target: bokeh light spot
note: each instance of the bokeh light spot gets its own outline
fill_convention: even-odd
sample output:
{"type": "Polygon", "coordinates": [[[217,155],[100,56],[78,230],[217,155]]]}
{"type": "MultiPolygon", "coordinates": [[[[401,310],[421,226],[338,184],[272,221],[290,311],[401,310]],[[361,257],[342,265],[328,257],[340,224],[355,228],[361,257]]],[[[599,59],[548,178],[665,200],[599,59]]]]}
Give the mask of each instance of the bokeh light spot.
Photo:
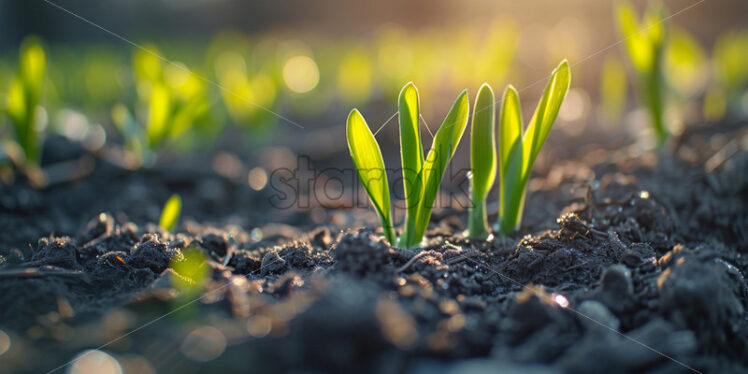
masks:
{"type": "Polygon", "coordinates": [[[265,170],[259,167],[254,167],[256,168],[251,169],[248,175],[248,182],[251,188],[257,191],[262,190],[266,185],[268,181],[268,176],[265,170]]]}
{"type": "Polygon", "coordinates": [[[249,319],[246,324],[247,330],[249,334],[255,337],[263,337],[270,333],[272,329],[272,320],[265,316],[261,315],[257,315],[249,319]]]}
{"type": "Polygon", "coordinates": [[[286,86],[292,91],[298,93],[305,93],[314,89],[319,82],[319,70],[314,60],[308,56],[298,55],[287,60],[283,68],[283,76],[286,86]]]}
{"type": "Polygon", "coordinates": [[[571,89],[569,92],[559,111],[559,117],[565,121],[575,121],[581,119],[587,113],[588,107],[588,99],[585,93],[578,89],[571,89]]]}
{"type": "Polygon", "coordinates": [[[155,368],[152,365],[147,359],[138,355],[129,354],[120,356],[121,365],[125,374],[135,373],[140,374],[155,374],[156,372],[155,368]]]}
{"type": "Polygon", "coordinates": [[[123,374],[119,361],[109,354],[99,350],[87,350],[82,352],[73,359],[72,363],[69,367],[68,374],[123,374]]]}
{"type": "Polygon", "coordinates": [[[180,350],[184,356],[194,361],[201,362],[208,362],[220,356],[226,348],[226,337],[217,329],[210,326],[203,326],[195,329],[187,335],[182,344],[180,350]]]}
{"type": "Polygon", "coordinates": [[[259,242],[263,237],[263,233],[261,229],[259,228],[255,228],[251,231],[250,236],[252,242],[259,242]]]}
{"type": "Polygon", "coordinates": [[[0,330],[0,355],[2,355],[10,349],[11,344],[11,340],[10,338],[4,331],[0,330]]]}
{"type": "Polygon", "coordinates": [[[213,158],[213,168],[217,173],[221,175],[229,178],[234,179],[240,178],[243,166],[242,162],[238,158],[232,154],[225,152],[220,152],[213,158]]]}
{"type": "Polygon", "coordinates": [[[568,302],[567,298],[560,294],[554,294],[553,297],[553,301],[559,306],[563,308],[565,308],[569,306],[569,302],[568,302]]]}

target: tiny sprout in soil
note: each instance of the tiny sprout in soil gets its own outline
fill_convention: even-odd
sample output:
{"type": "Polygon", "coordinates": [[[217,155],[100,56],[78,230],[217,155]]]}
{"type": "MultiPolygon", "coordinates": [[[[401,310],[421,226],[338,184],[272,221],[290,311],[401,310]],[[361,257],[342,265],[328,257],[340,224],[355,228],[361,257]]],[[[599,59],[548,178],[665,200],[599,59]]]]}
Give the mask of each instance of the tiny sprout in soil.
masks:
{"type": "Polygon", "coordinates": [[[180,196],[175,194],[168,199],[163,208],[161,214],[159,222],[159,226],[165,230],[170,232],[175,229],[179,219],[181,212],[182,206],[182,202],[180,196]]]}

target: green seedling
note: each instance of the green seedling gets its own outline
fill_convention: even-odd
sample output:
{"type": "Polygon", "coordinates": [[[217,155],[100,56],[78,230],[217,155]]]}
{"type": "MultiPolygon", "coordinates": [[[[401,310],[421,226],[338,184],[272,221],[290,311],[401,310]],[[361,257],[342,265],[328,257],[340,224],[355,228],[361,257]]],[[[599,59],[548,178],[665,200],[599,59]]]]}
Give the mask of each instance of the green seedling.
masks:
{"type": "Polygon", "coordinates": [[[625,107],[627,91],[626,71],[623,65],[618,59],[611,54],[605,58],[602,68],[600,80],[600,98],[602,117],[606,123],[611,124],[618,123],[623,113],[625,107]]]}
{"type": "Polygon", "coordinates": [[[163,208],[161,214],[159,222],[159,226],[165,230],[170,232],[174,230],[179,219],[181,211],[182,204],[180,196],[175,194],[168,199],[163,208]]]}
{"type": "Polygon", "coordinates": [[[154,47],[149,47],[145,50],[138,50],[133,57],[133,67],[139,101],[139,105],[133,117],[124,105],[116,105],[112,112],[113,121],[125,138],[125,142],[138,159],[139,164],[150,164],[155,160],[154,151],[163,146],[167,141],[179,139],[207,116],[209,105],[205,83],[185,66],[177,63],[163,61],[154,47]]]}
{"type": "Polygon", "coordinates": [[[354,104],[359,104],[368,102],[370,98],[374,81],[373,76],[372,58],[366,53],[366,49],[358,47],[352,47],[345,55],[340,62],[337,71],[337,86],[338,90],[341,94],[341,98],[345,103],[354,104]]]}
{"type": "Polygon", "coordinates": [[[637,22],[635,10],[629,3],[621,3],[617,9],[619,27],[625,41],[625,45],[632,64],[637,73],[639,85],[640,94],[647,106],[658,145],[663,146],[669,135],[664,121],[665,87],[663,73],[665,42],[667,38],[667,26],[664,20],[665,12],[663,6],[652,6],[646,12],[641,23],[637,22]]]}
{"type": "Polygon", "coordinates": [[[229,116],[234,123],[248,130],[252,130],[252,136],[256,136],[264,131],[271,130],[277,118],[265,108],[275,108],[278,92],[278,86],[272,64],[268,62],[257,64],[248,63],[243,54],[232,50],[221,52],[217,57],[214,63],[216,77],[221,86],[220,93],[229,116]]]}
{"type": "Polygon", "coordinates": [[[31,165],[38,165],[41,158],[41,134],[37,121],[37,108],[40,102],[44,87],[46,64],[45,52],[39,40],[35,38],[28,38],[21,44],[18,73],[11,81],[7,97],[6,110],[13,124],[16,141],[23,151],[25,162],[31,165]]]}
{"type": "Polygon", "coordinates": [[[565,59],[553,72],[526,130],[522,133],[522,126],[523,122],[519,97],[515,88],[509,85],[504,92],[499,125],[499,209],[498,231],[501,235],[506,235],[518,229],[521,223],[527,185],[533,165],[546,139],[557,116],[562,103],[569,89],[571,76],[568,63],[565,59]]]}
{"type": "Polygon", "coordinates": [[[668,40],[665,52],[665,66],[667,67],[664,71],[667,85],[679,100],[684,100],[697,97],[704,89],[706,85],[708,76],[707,65],[707,55],[705,50],[701,46],[697,39],[685,29],[676,27],[672,27],[668,34],[668,40]]]}
{"type": "Polygon", "coordinates": [[[189,294],[194,294],[197,290],[199,294],[199,289],[208,278],[210,274],[210,268],[207,263],[206,258],[201,250],[194,248],[188,248],[183,251],[182,256],[175,256],[170,263],[170,268],[172,268],[176,274],[172,279],[172,287],[189,294]]]}
{"type": "Polygon", "coordinates": [[[486,210],[486,197],[494,182],[496,175],[496,163],[497,155],[495,135],[495,97],[492,89],[488,84],[484,83],[479,90],[474,105],[471,132],[471,179],[470,189],[471,203],[469,207],[469,216],[468,229],[469,237],[473,239],[483,239],[487,237],[489,229],[486,210]]]}
{"type": "Polygon", "coordinates": [[[389,187],[385,168],[380,149],[370,129],[360,112],[356,109],[352,110],[347,119],[347,137],[350,153],[362,183],[381,220],[385,238],[392,244],[405,248],[414,248],[420,244],[429,222],[432,210],[446,166],[454,154],[467,124],[469,106],[466,89],[459,95],[434,137],[431,148],[424,159],[421,141],[419,121],[420,117],[419,96],[415,85],[408,83],[402,90],[399,97],[399,117],[402,166],[406,207],[406,215],[402,234],[397,238],[392,222],[389,187]]]}
{"type": "Polygon", "coordinates": [[[738,113],[743,106],[746,89],[748,85],[748,52],[748,30],[734,31],[725,33],[719,36],[713,48],[712,56],[715,80],[716,86],[712,90],[722,96],[723,106],[738,113]]]}
{"type": "Polygon", "coordinates": [[[181,254],[173,257],[169,264],[170,283],[173,288],[178,291],[178,296],[172,300],[172,312],[179,312],[175,315],[179,318],[187,320],[194,320],[194,316],[197,311],[196,306],[193,302],[204,291],[206,283],[210,280],[211,270],[204,253],[199,249],[191,247],[183,250],[181,254]]]}

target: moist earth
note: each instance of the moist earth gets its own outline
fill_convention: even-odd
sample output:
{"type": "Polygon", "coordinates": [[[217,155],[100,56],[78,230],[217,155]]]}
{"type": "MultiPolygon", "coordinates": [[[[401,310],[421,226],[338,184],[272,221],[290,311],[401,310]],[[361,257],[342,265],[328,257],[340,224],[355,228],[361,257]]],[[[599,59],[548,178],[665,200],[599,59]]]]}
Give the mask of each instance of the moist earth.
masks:
{"type": "Polygon", "coordinates": [[[633,146],[587,156],[569,155],[532,179],[523,231],[511,236],[475,241],[464,238],[466,211],[437,210],[422,250],[410,251],[389,246],[367,212],[356,210],[328,210],[327,217],[344,214],[349,223],[310,224],[309,212],[299,212],[278,220],[263,203],[266,197],[213,174],[198,175],[187,170],[125,172],[111,165],[98,166],[92,176],[76,184],[37,191],[19,184],[4,187],[2,221],[6,226],[0,254],[0,326],[12,340],[11,350],[0,356],[3,372],[44,372],[58,368],[86,349],[97,347],[118,357],[126,372],[146,368],[161,373],[248,371],[269,372],[396,372],[617,373],[748,372],[748,286],[746,282],[748,241],[748,153],[723,151],[732,139],[746,139],[745,126],[738,126],[721,141],[703,142],[713,128],[687,134],[670,152],[636,152],[633,146]],[[160,202],[174,190],[183,194],[186,211],[203,212],[202,223],[190,218],[173,234],[154,226],[160,202]],[[204,256],[205,281],[182,267],[192,250],[204,256]],[[240,202],[255,207],[242,221],[224,219],[240,202]],[[210,195],[205,179],[223,192],[210,195]],[[74,193],[80,200],[65,199],[74,193]]]}

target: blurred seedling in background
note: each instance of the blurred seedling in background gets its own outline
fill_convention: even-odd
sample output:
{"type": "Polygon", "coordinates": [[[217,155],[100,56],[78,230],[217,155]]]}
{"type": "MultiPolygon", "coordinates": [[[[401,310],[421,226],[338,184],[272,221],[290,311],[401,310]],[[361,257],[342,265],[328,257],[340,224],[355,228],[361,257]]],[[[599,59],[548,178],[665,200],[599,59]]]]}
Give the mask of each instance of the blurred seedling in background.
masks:
{"type": "Polygon", "coordinates": [[[158,56],[159,52],[153,46],[147,46],[146,50],[138,49],[133,56],[133,66],[138,102],[134,117],[125,105],[119,104],[112,109],[112,120],[124,137],[126,148],[136,157],[132,166],[137,167],[142,165],[149,166],[155,162],[155,151],[170,142],[172,146],[179,146],[188,130],[200,126],[200,122],[205,120],[210,105],[204,81],[182,64],[174,62],[165,62],[158,56]]]}
{"type": "Polygon", "coordinates": [[[704,90],[709,76],[707,66],[707,56],[705,51],[694,37],[689,32],[682,28],[672,26],[668,35],[665,54],[665,76],[668,84],[678,96],[686,98],[693,98],[704,90]]]}
{"type": "Polygon", "coordinates": [[[748,102],[748,95],[745,88],[748,84],[748,42],[748,30],[728,32],[720,35],[713,47],[712,56],[712,66],[714,77],[714,83],[707,92],[704,101],[704,113],[707,120],[721,120],[726,114],[730,113],[740,118],[746,115],[748,111],[744,102],[748,102]]]}
{"type": "Polygon", "coordinates": [[[641,22],[637,21],[637,17],[633,8],[629,3],[623,2],[617,6],[617,16],[620,31],[623,37],[630,61],[637,73],[640,96],[647,108],[658,146],[663,147],[669,135],[664,118],[666,89],[663,75],[665,43],[667,39],[667,25],[665,19],[665,11],[662,5],[651,5],[646,11],[641,22]]]}
{"type": "Polygon", "coordinates": [[[170,266],[179,276],[172,277],[172,286],[177,289],[188,293],[192,291],[200,291],[199,289],[207,279],[210,274],[210,268],[207,263],[205,256],[201,250],[193,248],[188,248],[183,251],[181,256],[177,256],[171,261],[170,266]]]}
{"type": "Polygon", "coordinates": [[[469,209],[468,236],[473,239],[483,239],[488,236],[489,228],[486,209],[486,198],[495,180],[496,174],[496,163],[497,155],[495,135],[495,97],[492,89],[489,85],[484,83],[480,88],[474,104],[471,129],[471,159],[470,192],[471,199],[469,209]]]}
{"type": "Polygon", "coordinates": [[[666,117],[671,129],[675,132],[680,132],[689,120],[699,118],[701,114],[700,107],[697,103],[704,91],[708,82],[709,75],[707,54],[696,39],[687,30],[673,25],[668,33],[664,61],[665,67],[664,74],[667,84],[669,95],[666,96],[666,117]]]}
{"type": "Polygon", "coordinates": [[[392,222],[389,187],[385,168],[380,148],[361,113],[356,108],[350,112],[347,122],[347,137],[350,153],[362,183],[380,218],[385,237],[390,244],[405,248],[414,248],[420,244],[425,233],[444,172],[456,149],[467,125],[469,106],[466,89],[461,92],[434,137],[431,148],[424,159],[420,133],[420,107],[418,91],[413,83],[409,83],[401,90],[398,107],[400,131],[400,144],[406,208],[406,215],[402,234],[397,238],[392,222]]]}
{"type": "Polygon", "coordinates": [[[253,136],[257,130],[269,130],[276,121],[276,116],[267,110],[275,107],[278,91],[277,82],[273,79],[273,74],[268,63],[264,63],[261,68],[257,68],[240,53],[236,51],[224,51],[217,56],[214,63],[214,67],[218,82],[223,88],[220,93],[229,115],[235,124],[247,130],[253,130],[253,136]]]}
{"type": "Polygon", "coordinates": [[[180,196],[175,194],[168,199],[163,208],[161,214],[159,222],[159,226],[165,230],[171,232],[175,229],[179,219],[181,212],[182,204],[180,196]]]}
{"type": "Polygon", "coordinates": [[[107,118],[109,108],[121,100],[126,93],[125,86],[130,80],[125,77],[126,73],[129,69],[128,61],[129,55],[123,51],[112,46],[95,44],[88,46],[61,44],[51,45],[50,54],[54,56],[54,63],[49,66],[49,79],[53,84],[56,102],[68,109],[78,110],[94,118],[107,118]]]}
{"type": "Polygon", "coordinates": [[[337,80],[337,89],[344,104],[349,105],[362,105],[367,103],[371,98],[372,89],[374,78],[373,73],[372,58],[367,54],[365,49],[358,46],[354,46],[349,48],[340,61],[338,65],[337,80]]]}
{"type": "Polygon", "coordinates": [[[194,302],[196,298],[203,293],[205,285],[211,274],[211,269],[202,251],[195,248],[188,248],[182,251],[181,255],[175,256],[170,263],[171,273],[171,286],[178,291],[178,296],[173,301],[173,308],[179,311],[179,316],[188,317],[194,312],[194,302]]]}
{"type": "MultiPolygon", "coordinates": [[[[194,248],[188,248],[182,251],[181,255],[176,256],[170,261],[171,275],[171,286],[179,291],[179,296],[175,301],[175,308],[183,308],[185,304],[189,303],[197,296],[202,293],[204,284],[210,274],[210,268],[207,263],[205,256],[201,250],[194,248]]],[[[173,232],[177,225],[181,213],[182,203],[179,195],[174,194],[167,201],[162,210],[159,222],[159,226],[166,231],[173,232]]],[[[191,307],[183,312],[189,314],[191,307]]]]}
{"type": "Polygon", "coordinates": [[[625,109],[627,89],[626,71],[623,65],[617,57],[612,54],[608,54],[603,62],[600,80],[600,105],[601,117],[604,123],[609,124],[618,124],[623,115],[625,109]]]}
{"type": "Polygon", "coordinates": [[[41,159],[43,135],[46,124],[46,114],[40,104],[45,88],[46,54],[40,40],[34,37],[28,37],[23,42],[20,48],[19,65],[16,73],[9,85],[4,109],[13,124],[13,140],[4,140],[2,149],[7,161],[11,161],[17,168],[28,176],[32,185],[39,187],[45,185],[45,178],[39,167],[41,159]]]}
{"type": "MultiPolygon", "coordinates": [[[[504,92],[499,123],[499,205],[498,232],[502,235],[507,235],[519,229],[523,213],[527,185],[533,165],[549,133],[570,86],[571,77],[568,63],[565,59],[554,70],[526,130],[523,135],[523,122],[519,97],[515,88],[509,85],[504,92]]],[[[473,174],[487,174],[489,171],[474,169],[495,168],[495,164],[481,163],[473,163],[473,174]]]]}

